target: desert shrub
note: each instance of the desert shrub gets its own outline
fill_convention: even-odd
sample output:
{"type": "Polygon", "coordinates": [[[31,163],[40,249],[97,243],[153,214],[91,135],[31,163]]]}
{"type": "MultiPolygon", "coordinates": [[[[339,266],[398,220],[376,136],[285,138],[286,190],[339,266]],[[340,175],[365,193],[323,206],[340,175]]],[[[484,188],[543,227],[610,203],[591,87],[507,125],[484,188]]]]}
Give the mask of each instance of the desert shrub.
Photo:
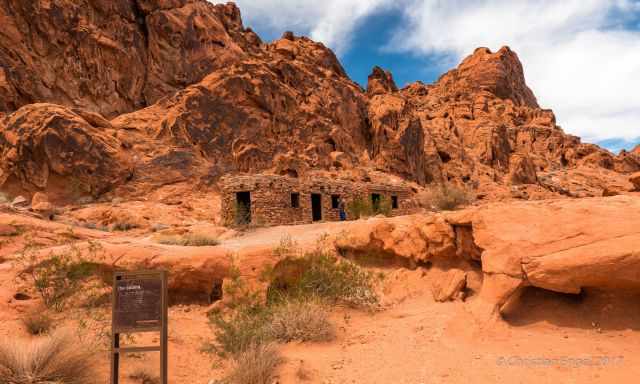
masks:
{"type": "Polygon", "coordinates": [[[324,305],[311,301],[286,301],[272,308],[269,320],[266,326],[265,336],[269,339],[281,342],[299,341],[303,342],[322,341],[329,341],[335,338],[335,328],[329,319],[329,312],[324,305]]]}
{"type": "Polygon", "coordinates": [[[279,244],[273,250],[273,254],[276,258],[281,259],[294,256],[297,252],[297,243],[293,240],[289,234],[285,234],[280,240],[279,244]]]}
{"type": "Polygon", "coordinates": [[[100,248],[99,244],[90,242],[87,251],[88,257],[84,254],[82,249],[73,245],[56,252],[52,252],[46,257],[41,259],[33,248],[28,246],[19,254],[18,261],[24,268],[23,272],[29,275],[38,293],[47,307],[60,311],[65,307],[66,300],[72,295],[78,291],[81,284],[98,271],[99,265],[91,260],[96,258],[100,248]]]}
{"type": "Polygon", "coordinates": [[[392,210],[392,204],[391,199],[390,199],[385,196],[381,196],[379,201],[378,204],[374,205],[373,208],[373,213],[376,214],[380,214],[386,216],[391,216],[392,210]]]}
{"type": "Polygon", "coordinates": [[[335,303],[340,303],[355,307],[373,307],[377,305],[379,300],[374,288],[374,278],[371,273],[363,269],[353,262],[338,258],[323,250],[318,249],[312,252],[307,253],[301,258],[295,261],[299,266],[301,272],[292,278],[288,278],[283,282],[279,277],[275,277],[269,288],[267,297],[268,301],[278,301],[283,299],[294,299],[302,301],[317,298],[335,303]]]}
{"type": "Polygon", "coordinates": [[[356,219],[368,217],[373,216],[374,212],[371,202],[367,199],[361,197],[357,197],[347,203],[346,207],[346,211],[349,219],[356,219]]]}
{"type": "Polygon", "coordinates": [[[303,342],[316,341],[327,341],[333,339],[335,335],[334,325],[330,322],[328,310],[320,303],[313,301],[283,301],[273,304],[238,307],[232,314],[226,316],[220,313],[214,313],[210,315],[210,321],[215,327],[215,344],[209,347],[221,356],[236,356],[253,346],[274,342],[282,342],[299,341],[303,342]]]}
{"type": "Polygon", "coordinates": [[[213,383],[220,384],[272,384],[274,381],[274,373],[277,366],[283,362],[283,359],[274,345],[270,344],[262,344],[252,346],[240,354],[235,358],[234,365],[229,375],[225,378],[213,383]]]}
{"type": "Polygon", "coordinates": [[[141,384],[160,384],[160,378],[156,375],[152,374],[148,369],[144,368],[137,368],[133,373],[129,375],[129,379],[130,378],[136,381],[141,384]]]}
{"type": "Polygon", "coordinates": [[[450,184],[443,184],[443,185],[422,193],[419,197],[419,201],[422,206],[431,209],[442,210],[446,211],[449,210],[453,210],[459,207],[470,204],[472,200],[471,194],[467,191],[463,189],[450,184]]]}
{"type": "Polygon", "coordinates": [[[194,234],[190,233],[185,235],[180,236],[176,235],[169,236],[169,235],[160,237],[157,241],[161,244],[168,245],[191,246],[217,246],[221,242],[215,237],[209,235],[201,234],[194,234]]]}
{"type": "Polygon", "coordinates": [[[29,341],[19,341],[14,338],[5,339],[0,342],[0,384],[84,384],[95,383],[96,374],[93,356],[77,346],[77,341],[68,334],[59,332],[52,335],[29,341]]]}
{"type": "Polygon", "coordinates": [[[29,314],[22,318],[22,322],[27,330],[31,335],[39,335],[48,333],[52,329],[53,323],[53,319],[43,312],[33,312],[29,314]]]}
{"type": "Polygon", "coordinates": [[[249,347],[262,344],[268,341],[265,325],[269,322],[269,314],[266,307],[259,306],[253,307],[245,306],[237,309],[229,316],[225,316],[220,313],[214,313],[210,315],[210,321],[215,327],[215,344],[211,348],[221,356],[237,355],[248,349],[249,347]]]}

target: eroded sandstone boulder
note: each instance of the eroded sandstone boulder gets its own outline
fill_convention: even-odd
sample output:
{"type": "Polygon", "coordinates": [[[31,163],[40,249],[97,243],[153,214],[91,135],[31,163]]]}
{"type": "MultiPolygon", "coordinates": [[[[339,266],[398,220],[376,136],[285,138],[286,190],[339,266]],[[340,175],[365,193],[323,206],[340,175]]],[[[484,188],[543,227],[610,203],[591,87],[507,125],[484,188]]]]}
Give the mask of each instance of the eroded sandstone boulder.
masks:
{"type": "Polygon", "coordinates": [[[94,126],[79,115],[66,108],[50,104],[31,104],[4,118],[0,132],[0,157],[3,161],[0,165],[0,186],[12,176],[27,190],[46,189],[52,177],[60,177],[67,180],[66,185],[70,188],[77,183],[77,187],[86,193],[98,195],[117,185],[125,182],[132,172],[128,153],[122,149],[122,144],[114,135],[113,129],[101,126],[94,126]]]}
{"type": "Polygon", "coordinates": [[[463,290],[466,285],[466,273],[459,269],[453,268],[446,271],[433,271],[429,274],[432,294],[434,299],[439,302],[443,302],[455,299],[464,299],[464,294],[463,290]]]}
{"type": "Polygon", "coordinates": [[[497,203],[466,211],[448,215],[447,220],[453,224],[472,223],[474,241],[482,250],[482,270],[485,276],[479,300],[487,303],[496,312],[519,287],[528,285],[564,293],[578,293],[585,288],[612,289],[640,289],[640,235],[637,231],[640,220],[640,198],[629,196],[614,196],[616,197],[529,202],[497,203]]]}

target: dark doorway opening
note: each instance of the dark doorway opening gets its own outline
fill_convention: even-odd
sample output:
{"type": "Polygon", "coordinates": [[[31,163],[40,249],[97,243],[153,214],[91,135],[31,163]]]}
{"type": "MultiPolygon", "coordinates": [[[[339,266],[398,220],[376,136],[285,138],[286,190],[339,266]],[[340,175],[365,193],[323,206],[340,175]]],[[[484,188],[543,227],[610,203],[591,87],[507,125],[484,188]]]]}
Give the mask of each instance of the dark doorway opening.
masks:
{"type": "Polygon", "coordinates": [[[373,211],[377,213],[380,209],[381,197],[381,195],[376,193],[372,193],[371,196],[371,200],[373,211]]]}
{"type": "Polygon", "coordinates": [[[391,201],[392,209],[398,209],[398,197],[396,196],[391,196],[391,201]]]}
{"type": "Polygon", "coordinates": [[[340,195],[332,195],[331,197],[331,201],[332,209],[338,209],[339,207],[340,199],[340,195]]]}
{"type": "Polygon", "coordinates": [[[312,218],[313,222],[322,220],[322,204],[321,200],[322,200],[321,194],[311,194],[312,212],[312,218]]]}
{"type": "Polygon", "coordinates": [[[246,225],[251,223],[251,197],[250,192],[236,192],[236,201],[235,214],[236,224],[241,225],[246,225]]]}
{"type": "Polygon", "coordinates": [[[291,193],[291,207],[294,208],[299,208],[300,206],[300,199],[299,201],[300,196],[299,193],[291,193]]]}

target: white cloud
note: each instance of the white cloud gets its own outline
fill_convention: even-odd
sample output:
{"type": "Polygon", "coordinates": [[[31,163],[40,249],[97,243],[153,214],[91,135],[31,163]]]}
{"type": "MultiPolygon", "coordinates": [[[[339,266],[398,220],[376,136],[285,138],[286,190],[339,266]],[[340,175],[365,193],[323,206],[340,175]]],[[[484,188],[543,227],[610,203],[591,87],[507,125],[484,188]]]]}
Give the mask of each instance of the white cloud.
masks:
{"type": "Polygon", "coordinates": [[[320,41],[334,50],[339,55],[347,51],[350,46],[352,34],[360,22],[370,15],[392,5],[394,0],[253,0],[235,0],[242,12],[245,25],[265,28],[278,35],[287,30],[291,30],[299,34],[307,35],[316,41],[320,41]]]}
{"type": "Polygon", "coordinates": [[[486,46],[495,51],[505,44],[517,52],[523,64],[527,81],[543,107],[554,108],[560,125],[567,131],[592,141],[614,137],[633,138],[640,136],[640,32],[622,28],[624,20],[640,12],[640,3],[626,0],[552,0],[530,1],[498,0],[451,0],[447,1],[429,0],[409,0],[413,3],[404,8],[408,24],[397,32],[389,47],[395,50],[428,55],[446,55],[449,65],[460,60],[479,46],[486,46]]]}

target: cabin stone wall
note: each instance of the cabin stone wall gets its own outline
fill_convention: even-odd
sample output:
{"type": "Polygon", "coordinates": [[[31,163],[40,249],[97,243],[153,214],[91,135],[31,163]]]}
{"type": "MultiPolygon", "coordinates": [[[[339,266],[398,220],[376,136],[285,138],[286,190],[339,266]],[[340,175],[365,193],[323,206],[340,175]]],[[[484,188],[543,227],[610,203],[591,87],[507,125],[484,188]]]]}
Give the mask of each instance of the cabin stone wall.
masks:
{"type": "MultiPolygon", "coordinates": [[[[250,210],[251,224],[258,225],[278,225],[305,224],[313,222],[312,195],[318,193],[321,197],[321,221],[339,221],[339,209],[332,207],[332,196],[338,196],[344,200],[346,205],[358,199],[369,201],[372,193],[380,194],[390,204],[393,195],[397,197],[398,207],[389,211],[392,216],[409,214],[416,211],[411,199],[412,195],[409,187],[371,183],[360,183],[323,178],[301,179],[286,176],[268,175],[248,175],[244,176],[226,176],[219,181],[222,193],[222,220],[224,225],[231,226],[241,224],[237,219],[240,207],[237,202],[237,193],[244,192],[250,192],[250,210]],[[292,194],[298,194],[298,206],[294,207],[292,203],[292,194]]],[[[346,219],[351,219],[348,213],[346,219]]]]}

